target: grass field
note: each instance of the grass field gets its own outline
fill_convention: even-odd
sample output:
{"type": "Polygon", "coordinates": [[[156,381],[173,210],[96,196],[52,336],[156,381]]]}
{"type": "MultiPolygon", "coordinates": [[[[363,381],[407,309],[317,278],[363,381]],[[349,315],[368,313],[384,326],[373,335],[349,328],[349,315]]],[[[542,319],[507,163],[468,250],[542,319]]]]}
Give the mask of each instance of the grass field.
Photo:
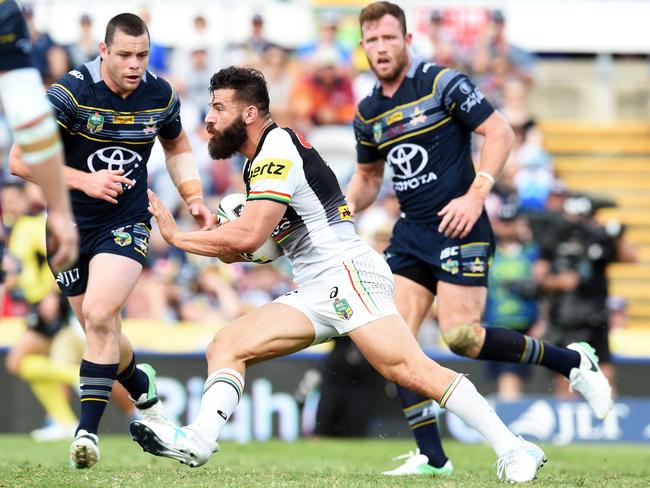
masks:
{"type": "MultiPolygon", "coordinates": [[[[504,486],[496,481],[493,452],[485,446],[446,442],[447,450],[457,470],[453,478],[436,479],[427,477],[387,478],[376,473],[397,464],[390,461],[391,457],[409,450],[413,444],[403,440],[307,440],[294,443],[269,442],[244,445],[228,443],[204,467],[191,469],[176,462],[146,454],[126,436],[104,436],[101,440],[101,461],[90,470],[74,470],[67,466],[67,442],[35,444],[25,436],[0,435],[0,487],[122,487],[129,486],[162,488],[170,486],[269,487],[446,487],[451,488],[504,486]]],[[[550,462],[540,471],[534,487],[650,487],[650,448],[642,446],[603,446],[544,447],[550,462]]]]}

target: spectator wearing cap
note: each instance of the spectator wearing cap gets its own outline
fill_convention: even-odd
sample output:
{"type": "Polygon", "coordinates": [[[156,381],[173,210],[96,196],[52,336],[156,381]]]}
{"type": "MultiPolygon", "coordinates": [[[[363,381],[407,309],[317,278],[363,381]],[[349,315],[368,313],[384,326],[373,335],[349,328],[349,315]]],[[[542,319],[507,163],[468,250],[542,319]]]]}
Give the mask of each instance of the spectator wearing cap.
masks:
{"type": "Polygon", "coordinates": [[[274,44],[264,37],[264,19],[261,14],[256,13],[251,17],[250,28],[250,35],[242,42],[232,44],[228,46],[227,51],[229,62],[227,64],[259,66],[264,52],[274,44]]]}
{"type": "Polygon", "coordinates": [[[22,6],[23,14],[28,26],[32,43],[32,50],[31,54],[34,65],[39,71],[43,79],[49,79],[49,72],[48,51],[56,45],[49,34],[41,31],[37,29],[34,20],[35,13],[32,5],[27,3],[22,6]]]}
{"type": "Polygon", "coordinates": [[[319,37],[316,41],[308,43],[300,47],[296,51],[296,55],[299,60],[309,63],[318,61],[323,52],[333,60],[335,64],[346,69],[351,67],[352,58],[350,50],[342,43],[337,38],[338,29],[340,18],[339,14],[335,12],[325,12],[320,19],[319,37]]]}
{"type": "Polygon", "coordinates": [[[519,79],[530,85],[534,80],[535,59],[533,55],[525,50],[509,42],[506,36],[505,28],[506,22],[504,14],[501,10],[493,10],[485,27],[479,38],[478,44],[473,57],[473,72],[478,75],[487,75],[492,69],[492,60],[497,59],[503,59],[509,65],[510,75],[519,79]]]}
{"type": "Polygon", "coordinates": [[[312,61],[314,67],[297,80],[292,91],[291,102],[291,111],[294,118],[294,122],[301,131],[308,132],[313,126],[332,125],[346,125],[351,124],[356,110],[352,79],[348,71],[338,64],[339,59],[335,50],[330,45],[330,49],[321,48],[315,55],[312,61]]]}
{"type": "Polygon", "coordinates": [[[69,46],[69,52],[71,64],[73,66],[79,66],[96,58],[99,54],[97,41],[93,35],[92,30],[92,18],[87,14],[85,13],[81,15],[79,20],[80,32],[79,38],[76,42],[69,46]]]}
{"type": "Polygon", "coordinates": [[[412,47],[414,55],[421,59],[428,60],[437,64],[453,68],[463,72],[468,72],[467,53],[463,53],[454,32],[445,21],[444,11],[439,9],[434,9],[430,13],[426,27],[426,36],[414,39],[412,47]]]}
{"type": "MultiPolygon", "coordinates": [[[[496,213],[490,217],[496,239],[496,248],[492,265],[490,269],[487,300],[484,316],[484,320],[488,326],[512,329],[524,334],[537,337],[538,309],[537,293],[538,289],[537,274],[535,270],[539,256],[539,251],[536,245],[530,241],[530,232],[517,204],[512,202],[506,202],[501,204],[496,213]]],[[[499,397],[505,401],[513,401],[520,397],[530,373],[529,365],[495,362],[489,362],[486,366],[487,375],[497,381],[499,397]]],[[[442,265],[452,269],[460,265],[451,258],[442,265]]]]}
{"type": "Polygon", "coordinates": [[[273,44],[264,37],[264,20],[260,13],[255,13],[251,19],[251,34],[247,42],[248,49],[258,57],[261,57],[264,52],[273,44]]]}
{"type": "Polygon", "coordinates": [[[273,115],[274,121],[280,126],[294,126],[291,114],[291,91],[295,82],[296,70],[287,50],[277,45],[271,45],[263,52],[259,69],[263,72],[267,82],[270,102],[270,111],[273,115]]]}

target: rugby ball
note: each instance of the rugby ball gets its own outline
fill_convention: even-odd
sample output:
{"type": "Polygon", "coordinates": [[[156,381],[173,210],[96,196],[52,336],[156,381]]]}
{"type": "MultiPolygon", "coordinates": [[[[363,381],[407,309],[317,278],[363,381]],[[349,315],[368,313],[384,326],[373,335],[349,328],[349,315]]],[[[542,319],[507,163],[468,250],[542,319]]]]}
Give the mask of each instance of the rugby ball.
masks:
{"type": "MultiPolygon", "coordinates": [[[[241,193],[233,193],[223,197],[219,204],[217,215],[220,226],[232,220],[239,218],[243,210],[246,200],[246,196],[241,193]]],[[[252,253],[241,253],[240,255],[247,261],[260,264],[268,263],[278,258],[282,253],[282,248],[269,236],[262,246],[252,253]]]]}

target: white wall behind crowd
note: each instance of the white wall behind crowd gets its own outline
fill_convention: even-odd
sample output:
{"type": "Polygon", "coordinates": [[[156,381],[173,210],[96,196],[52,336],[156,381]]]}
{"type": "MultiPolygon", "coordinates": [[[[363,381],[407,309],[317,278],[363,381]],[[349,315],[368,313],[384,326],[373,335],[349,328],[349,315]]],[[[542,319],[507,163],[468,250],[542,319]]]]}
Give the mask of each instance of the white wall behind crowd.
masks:
{"type": "MultiPolygon", "coordinates": [[[[190,35],[193,17],[199,13],[208,20],[209,37],[217,48],[247,38],[250,32],[250,19],[254,13],[260,13],[265,18],[265,32],[268,39],[284,46],[294,47],[316,37],[315,4],[320,8],[333,8],[346,13],[354,13],[369,1],[359,0],[153,0],[146,2],[139,0],[33,0],[29,3],[34,6],[36,24],[63,44],[73,42],[78,36],[78,17],[85,12],[93,18],[96,38],[101,39],[106,22],[118,12],[129,11],[136,13],[145,6],[151,14],[150,29],[157,42],[177,47],[185,47],[193,41],[190,35]]],[[[508,37],[514,43],[533,52],[613,53],[650,54],[650,36],[646,35],[647,20],[650,16],[650,2],[646,0],[439,0],[432,1],[412,0],[396,0],[408,14],[409,28],[414,31],[421,30],[432,8],[453,9],[454,15],[463,16],[470,22],[472,18],[482,16],[485,9],[501,9],[505,16],[508,37]]]]}

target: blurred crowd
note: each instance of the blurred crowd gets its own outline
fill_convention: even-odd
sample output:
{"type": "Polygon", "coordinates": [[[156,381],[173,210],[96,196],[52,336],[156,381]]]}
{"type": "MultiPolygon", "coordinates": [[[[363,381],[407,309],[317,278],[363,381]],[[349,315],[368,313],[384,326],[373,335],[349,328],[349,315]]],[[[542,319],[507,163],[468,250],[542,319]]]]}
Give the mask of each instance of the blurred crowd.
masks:
{"type": "MultiPolygon", "coordinates": [[[[598,329],[607,332],[610,314],[624,311],[625,303],[608,297],[605,268],[610,261],[635,260],[634,251],[625,241],[622,227],[602,226],[592,219],[600,203],[586,195],[572,195],[557,178],[551,155],[544,150],[543,137],[529,109],[529,94],[535,83],[535,56],[509,42],[505,29],[507,20],[500,10],[481,10],[470,24],[451,8],[428,12],[411,48],[415,58],[449,66],[469,75],[490,102],[504,114],[516,133],[516,145],[487,205],[498,241],[485,320],[490,325],[513,327],[534,335],[555,334],[557,342],[569,343],[598,329]],[[583,316],[594,316],[582,325],[563,328],[565,309],[574,310],[584,304],[583,316]],[[572,295],[577,300],[566,306],[562,297],[572,295]],[[595,275],[602,285],[593,296],[595,275]]],[[[268,82],[273,119],[281,126],[290,126],[306,135],[332,167],[344,189],[356,161],[352,122],[358,101],[367,94],[375,82],[355,36],[341,29],[342,22],[356,23],[354,14],[347,18],[335,11],[316,13],[317,37],[307,44],[290,49],[265,39],[265,19],[257,13],[250,18],[250,36],[243,42],[217,47],[209,40],[206,18],[197,14],[190,27],[188,46],[170,47],[159,43],[155,32],[151,32],[150,70],[168,79],[181,96],[183,125],[191,138],[209,207],[216,210],[221,195],[243,191],[241,175],[243,160],[237,157],[222,161],[211,161],[206,149],[208,135],[202,120],[207,108],[209,79],[218,69],[233,64],[254,66],[263,72],[268,82]]],[[[124,310],[125,318],[157,319],[171,323],[178,321],[223,323],[292,289],[288,263],[282,259],[271,265],[235,264],[226,266],[209,259],[189,255],[168,246],[156,231],[152,233],[146,267],[124,310]]],[[[99,40],[92,37],[92,18],[85,14],[80,17],[80,38],[73,45],[57,45],[47,32],[39,32],[32,21],[34,12],[27,6],[24,12],[31,29],[36,65],[48,85],[74,67],[97,57],[99,40]]],[[[388,179],[379,202],[360,216],[357,223],[360,234],[380,251],[387,246],[399,209],[388,179]]],[[[20,219],[44,211],[38,191],[4,172],[2,198],[4,224],[9,235],[20,219]]],[[[158,146],[148,163],[150,184],[186,228],[194,226],[168,176],[162,151],[158,146]]],[[[7,272],[6,292],[0,303],[0,316],[20,316],[26,314],[25,291],[20,288],[20,259],[8,253],[3,266],[7,272]]],[[[493,368],[505,396],[517,396],[527,372],[521,369],[507,370],[493,368]]],[[[0,161],[5,162],[11,142],[0,114],[0,161]]],[[[426,346],[437,346],[434,326],[424,328],[422,339],[426,346]]],[[[481,140],[474,140],[475,155],[480,154],[481,140]]],[[[138,12],[147,23],[149,11],[138,12]]],[[[600,352],[606,363],[608,356],[602,345],[600,352]]],[[[435,324],[435,310],[431,311],[430,324],[435,324]]]]}

